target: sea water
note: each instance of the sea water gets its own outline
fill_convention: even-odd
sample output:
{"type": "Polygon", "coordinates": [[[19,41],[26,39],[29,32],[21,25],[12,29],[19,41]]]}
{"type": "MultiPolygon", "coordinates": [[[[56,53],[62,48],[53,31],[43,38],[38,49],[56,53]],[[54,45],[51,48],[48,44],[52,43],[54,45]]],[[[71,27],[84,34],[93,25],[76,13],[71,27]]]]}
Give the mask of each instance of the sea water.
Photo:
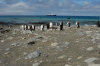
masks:
{"type": "Polygon", "coordinates": [[[23,15],[19,16],[9,16],[5,15],[7,16],[0,16],[0,22],[14,23],[39,23],[37,22],[41,23],[40,22],[46,23],[47,22],[60,23],[62,21],[63,21],[65,25],[68,21],[71,21],[71,24],[74,25],[76,21],[79,21],[80,23],[80,25],[86,25],[84,24],[91,25],[95,25],[98,23],[96,22],[100,20],[100,16],[42,16],[44,15],[38,16],[40,15],[36,16],[26,16],[28,15],[21,16],[23,15]]]}

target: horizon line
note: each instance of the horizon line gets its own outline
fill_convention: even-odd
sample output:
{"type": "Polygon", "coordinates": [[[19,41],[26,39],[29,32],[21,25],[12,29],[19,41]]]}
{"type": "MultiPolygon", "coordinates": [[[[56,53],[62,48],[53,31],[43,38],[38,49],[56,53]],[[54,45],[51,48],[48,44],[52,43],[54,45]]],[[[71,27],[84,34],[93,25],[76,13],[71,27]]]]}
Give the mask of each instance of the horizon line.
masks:
{"type": "MultiPolygon", "coordinates": [[[[0,15],[1,16],[48,16],[46,15],[0,15]]],[[[58,16],[92,16],[92,15],[55,15],[58,16]]],[[[97,17],[100,17],[100,16],[97,15],[97,17]]],[[[94,16],[96,15],[93,15],[93,17],[94,16]]]]}

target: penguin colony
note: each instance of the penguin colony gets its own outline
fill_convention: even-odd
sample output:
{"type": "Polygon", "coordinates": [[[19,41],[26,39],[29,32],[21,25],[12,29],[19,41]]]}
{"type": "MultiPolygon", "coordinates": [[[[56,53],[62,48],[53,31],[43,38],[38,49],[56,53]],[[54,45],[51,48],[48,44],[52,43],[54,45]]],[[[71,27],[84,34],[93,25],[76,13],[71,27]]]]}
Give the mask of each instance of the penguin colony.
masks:
{"type": "MultiPolygon", "coordinates": [[[[21,29],[24,30],[36,31],[35,30],[35,25],[21,25],[21,29]]],[[[54,27],[53,22],[50,22],[50,23],[46,25],[48,31],[48,29],[54,30],[52,29],[57,29],[57,27],[54,27]]],[[[61,31],[63,30],[63,25],[64,27],[63,22],[59,22],[61,23],[58,25],[56,22],[56,26],[60,26],[59,27],[60,32],[61,31]]],[[[76,23],[76,28],[80,28],[80,24],[77,20],[76,23]]],[[[71,27],[71,22],[69,20],[67,23],[67,27],[71,27]]],[[[44,27],[43,23],[40,27],[40,30],[43,31],[44,31],[44,27]]]]}

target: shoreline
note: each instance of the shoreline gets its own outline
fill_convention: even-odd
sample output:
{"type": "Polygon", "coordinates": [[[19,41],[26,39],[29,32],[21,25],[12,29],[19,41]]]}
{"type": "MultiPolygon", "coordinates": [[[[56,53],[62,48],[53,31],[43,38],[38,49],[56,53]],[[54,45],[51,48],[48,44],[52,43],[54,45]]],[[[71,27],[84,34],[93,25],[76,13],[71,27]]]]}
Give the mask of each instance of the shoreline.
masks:
{"type": "MultiPolygon", "coordinates": [[[[0,25],[25,25],[25,24],[41,25],[41,24],[46,25],[49,24],[50,22],[28,22],[28,23],[0,22],[0,25]]],[[[83,22],[83,23],[82,22],[80,22],[80,26],[88,25],[91,26],[90,24],[83,24],[83,23],[86,23],[87,21],[86,22],[83,22]],[[82,24],[81,23],[82,23],[82,24]]],[[[94,24],[91,25],[97,25],[98,24],[98,21],[88,21],[88,22],[96,22],[94,24]]],[[[56,23],[60,24],[60,22],[53,22],[54,26],[56,23]]],[[[64,27],[67,24],[67,22],[63,22],[64,23],[64,27]]],[[[75,22],[74,23],[72,22],[72,26],[75,25],[75,22]]],[[[51,21],[52,22],[52,21],[51,21]]]]}

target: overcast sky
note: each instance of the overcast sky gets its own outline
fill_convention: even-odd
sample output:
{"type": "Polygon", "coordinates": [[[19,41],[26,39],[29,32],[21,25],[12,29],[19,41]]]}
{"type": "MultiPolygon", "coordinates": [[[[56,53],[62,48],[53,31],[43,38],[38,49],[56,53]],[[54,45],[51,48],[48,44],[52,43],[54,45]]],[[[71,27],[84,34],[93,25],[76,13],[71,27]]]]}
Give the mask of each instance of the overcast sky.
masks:
{"type": "Polygon", "coordinates": [[[81,16],[79,15],[84,16],[100,16],[100,0],[0,0],[0,15],[46,15],[52,13],[56,14],[57,15],[70,15],[74,16],[76,15],[81,16]]]}

